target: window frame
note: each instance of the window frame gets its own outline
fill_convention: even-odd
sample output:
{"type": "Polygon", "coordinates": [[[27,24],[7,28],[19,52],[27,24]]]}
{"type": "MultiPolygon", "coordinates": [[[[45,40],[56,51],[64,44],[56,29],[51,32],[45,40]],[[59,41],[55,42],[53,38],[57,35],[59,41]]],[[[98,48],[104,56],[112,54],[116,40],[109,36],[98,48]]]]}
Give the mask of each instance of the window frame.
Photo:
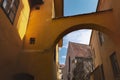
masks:
{"type": "MultiPolygon", "coordinates": [[[[4,7],[4,2],[5,0],[3,0],[2,0],[1,5],[2,8],[7,17],[11,23],[12,25],[14,22],[15,18],[17,14],[18,9],[20,2],[20,0],[11,0],[10,4],[9,2],[8,3],[10,8],[9,8],[7,13],[7,10],[5,8],[7,7],[4,7]]],[[[7,2],[6,1],[6,3],[7,6],[7,2]]],[[[10,1],[8,0],[6,0],[7,1],[10,1]]]]}
{"type": "Polygon", "coordinates": [[[110,56],[111,65],[113,70],[113,73],[116,79],[119,78],[120,78],[120,67],[119,66],[117,57],[116,52],[113,52],[110,56]]]}
{"type": "Polygon", "coordinates": [[[99,40],[101,46],[102,46],[105,40],[102,32],[98,32],[99,40]]]}
{"type": "Polygon", "coordinates": [[[69,59],[67,60],[69,60],[68,65],[69,65],[68,72],[72,71],[71,70],[71,57],[69,55],[69,59]]]}
{"type": "Polygon", "coordinates": [[[105,80],[105,76],[104,71],[103,64],[99,65],[93,72],[94,80],[105,80]]]}

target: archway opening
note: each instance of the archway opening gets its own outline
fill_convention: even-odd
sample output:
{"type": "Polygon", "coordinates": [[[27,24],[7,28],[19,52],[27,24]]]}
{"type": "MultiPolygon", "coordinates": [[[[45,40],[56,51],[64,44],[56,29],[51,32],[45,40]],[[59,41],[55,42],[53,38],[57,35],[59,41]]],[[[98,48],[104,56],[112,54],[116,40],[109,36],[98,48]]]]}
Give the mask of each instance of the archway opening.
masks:
{"type": "MultiPolygon", "coordinates": [[[[119,65],[118,58],[116,57],[113,58],[115,59],[111,59],[110,55],[111,57],[115,51],[115,55],[113,56],[117,56],[118,54],[118,50],[117,52],[116,47],[114,43],[111,39],[110,37],[111,31],[101,26],[94,24],[83,24],[75,26],[74,26],[68,29],[61,33],[57,39],[56,38],[57,43],[59,44],[61,43],[58,43],[61,39],[64,41],[63,39],[65,39],[62,37],[69,33],[73,31],[84,29],[91,29],[91,35],[89,39],[90,39],[89,43],[85,44],[80,42],[69,42],[69,45],[66,52],[63,50],[62,52],[58,51],[55,51],[59,53],[57,54],[62,54],[61,59],[62,61],[64,57],[64,63],[58,61],[58,76],[60,75],[62,79],[68,80],[67,79],[71,80],[73,79],[77,80],[78,78],[76,76],[78,75],[80,71],[79,70],[84,69],[84,67],[86,71],[82,70],[84,74],[80,75],[79,75],[79,79],[83,77],[84,75],[84,78],[90,78],[88,79],[92,80],[93,77],[94,79],[95,80],[96,80],[98,76],[101,80],[102,79],[108,78],[109,80],[109,75],[113,76],[112,77],[113,80],[114,78],[114,73],[116,73],[114,69],[115,68],[116,70],[119,65]],[[116,64],[116,68],[114,65],[113,67],[114,61],[115,60],[117,60],[116,64]],[[112,73],[108,75],[107,71],[109,71],[112,73]],[[82,68],[80,65],[82,64],[83,65],[82,68]],[[62,55],[65,54],[67,55],[62,55]],[[110,66],[109,68],[107,67],[110,66]],[[99,74],[101,75],[96,75],[99,74]],[[81,62],[82,60],[82,63],[81,62]]],[[[76,39],[77,39],[81,36],[78,36],[74,38],[76,39]]],[[[57,48],[60,46],[58,45],[57,45],[57,48]]],[[[61,50],[61,49],[55,49],[57,50],[61,50]]],[[[64,43],[63,46],[65,49],[64,43]]],[[[68,36],[71,37],[73,38],[72,36],[68,36]]],[[[77,33],[74,34],[77,35],[77,33]]],[[[84,38],[83,40],[85,40],[84,38]]],[[[119,68],[118,69],[119,71],[119,68]]]]}

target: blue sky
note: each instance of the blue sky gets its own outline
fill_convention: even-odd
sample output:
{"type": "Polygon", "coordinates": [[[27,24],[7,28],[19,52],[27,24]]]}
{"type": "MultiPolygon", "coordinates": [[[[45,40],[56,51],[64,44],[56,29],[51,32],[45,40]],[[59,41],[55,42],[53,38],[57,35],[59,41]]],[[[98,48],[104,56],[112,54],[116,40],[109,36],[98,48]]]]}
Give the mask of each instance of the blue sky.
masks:
{"type": "Polygon", "coordinates": [[[94,12],[96,11],[96,7],[98,2],[98,0],[64,0],[64,16],[69,16],[73,15],[82,14],[94,12]]]}
{"type": "MultiPolygon", "coordinates": [[[[70,16],[74,15],[83,14],[91,13],[96,11],[96,7],[97,7],[98,0],[64,0],[64,16],[70,16]]],[[[79,43],[85,44],[89,44],[89,42],[91,34],[91,30],[88,30],[85,29],[76,31],[70,33],[65,36],[64,35],[63,42],[63,47],[61,48],[59,48],[59,62],[60,64],[64,64],[65,62],[67,51],[68,43],[69,41],[79,43]]]]}

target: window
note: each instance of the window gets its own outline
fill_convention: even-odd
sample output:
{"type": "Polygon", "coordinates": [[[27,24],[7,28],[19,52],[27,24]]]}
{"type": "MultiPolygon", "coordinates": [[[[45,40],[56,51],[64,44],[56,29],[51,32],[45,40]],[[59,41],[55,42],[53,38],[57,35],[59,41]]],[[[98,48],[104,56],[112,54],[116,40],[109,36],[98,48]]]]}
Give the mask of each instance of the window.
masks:
{"type": "Polygon", "coordinates": [[[31,44],[35,44],[35,38],[31,37],[30,40],[29,44],[30,43],[31,44]]]}
{"type": "Polygon", "coordinates": [[[103,67],[103,65],[98,66],[96,69],[95,69],[93,73],[94,75],[94,80],[105,80],[104,72],[103,67]]]}
{"type": "Polygon", "coordinates": [[[120,69],[117,59],[115,51],[110,57],[111,62],[114,74],[116,78],[119,77],[120,79],[120,69]]]}
{"type": "Polygon", "coordinates": [[[100,43],[102,45],[104,41],[104,38],[103,33],[99,32],[98,32],[100,43]]]}
{"type": "Polygon", "coordinates": [[[70,66],[71,61],[70,60],[71,60],[69,55],[69,66],[68,72],[70,72],[70,67],[71,65],[70,66]]]}
{"type": "Polygon", "coordinates": [[[6,14],[10,20],[11,23],[13,23],[16,15],[19,3],[19,0],[3,0],[2,5],[2,7],[6,14]]]}

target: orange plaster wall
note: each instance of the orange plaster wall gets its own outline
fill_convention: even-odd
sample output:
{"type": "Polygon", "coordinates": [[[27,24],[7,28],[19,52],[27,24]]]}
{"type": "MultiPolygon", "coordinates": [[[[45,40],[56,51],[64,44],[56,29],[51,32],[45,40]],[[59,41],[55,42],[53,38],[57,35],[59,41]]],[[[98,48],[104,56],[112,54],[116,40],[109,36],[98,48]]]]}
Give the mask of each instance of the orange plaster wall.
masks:
{"type": "Polygon", "coordinates": [[[111,39],[110,37],[109,39],[109,36],[105,34],[103,34],[104,38],[104,43],[103,41],[102,45],[100,45],[99,36],[98,35],[98,31],[93,31],[93,33],[91,39],[91,43],[90,44],[93,49],[94,49],[95,53],[94,55],[96,56],[92,58],[94,59],[94,64],[95,68],[100,65],[103,64],[104,75],[106,80],[114,80],[114,75],[113,74],[112,67],[110,59],[110,55],[114,52],[116,52],[118,55],[116,47],[111,39]]]}
{"type": "Polygon", "coordinates": [[[0,38],[1,36],[0,41],[0,79],[3,80],[8,80],[12,79],[13,75],[14,75],[19,72],[19,65],[20,61],[19,61],[22,49],[22,39],[24,35],[25,31],[25,29],[23,29],[21,30],[22,27],[26,28],[27,26],[29,14],[29,10],[30,12],[28,5],[25,5],[28,3],[27,0],[20,0],[20,4],[18,8],[16,18],[15,16],[15,20],[12,25],[12,23],[11,23],[3,10],[1,6],[0,9],[0,38]],[[23,32],[20,32],[21,31],[23,32]]]}
{"type": "Polygon", "coordinates": [[[17,72],[18,62],[19,54],[21,50],[22,42],[16,29],[15,28],[10,22],[7,17],[4,13],[1,7],[0,9],[0,79],[3,80],[9,80],[14,74],[15,73],[17,72]]]}

